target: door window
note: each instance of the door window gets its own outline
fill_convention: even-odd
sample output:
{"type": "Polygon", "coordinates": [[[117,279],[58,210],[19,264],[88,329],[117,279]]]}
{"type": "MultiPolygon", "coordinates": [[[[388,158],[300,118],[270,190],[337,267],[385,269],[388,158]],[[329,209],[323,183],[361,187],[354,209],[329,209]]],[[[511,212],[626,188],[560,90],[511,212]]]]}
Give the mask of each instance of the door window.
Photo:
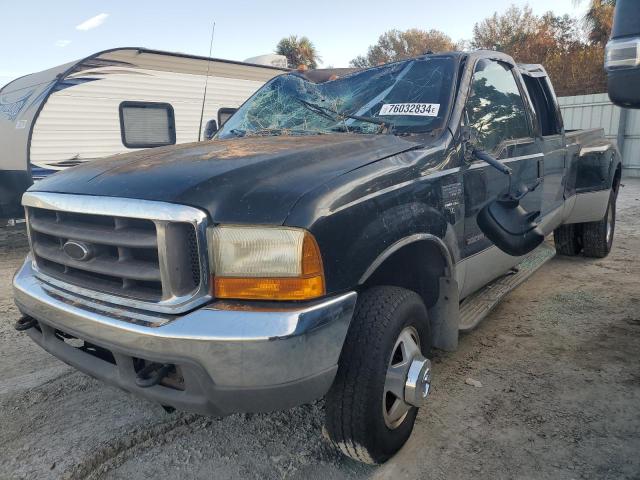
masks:
{"type": "Polygon", "coordinates": [[[500,62],[482,59],[478,62],[473,75],[470,94],[466,106],[466,123],[475,130],[479,147],[499,157],[508,156],[510,145],[516,144],[518,139],[530,137],[529,125],[522,98],[516,82],[511,70],[500,62]]]}

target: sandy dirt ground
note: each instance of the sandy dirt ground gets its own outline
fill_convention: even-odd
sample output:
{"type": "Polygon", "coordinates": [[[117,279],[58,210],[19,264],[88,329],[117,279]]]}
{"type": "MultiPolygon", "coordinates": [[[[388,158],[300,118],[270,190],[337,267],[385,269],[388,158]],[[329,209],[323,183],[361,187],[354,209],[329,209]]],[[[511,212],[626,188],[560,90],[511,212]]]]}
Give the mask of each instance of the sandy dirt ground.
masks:
{"type": "Polygon", "coordinates": [[[640,478],[640,181],[627,179],[618,203],[618,223],[613,253],[604,260],[556,257],[510,295],[475,331],[462,336],[458,352],[436,352],[435,386],[428,406],[420,411],[412,437],[397,456],[381,467],[362,466],[335,453],[322,438],[323,401],[285,412],[267,415],[235,415],[221,419],[181,413],[166,414],[161,408],[89,378],[53,358],[11,327],[19,315],[11,299],[10,278],[27,250],[20,230],[2,230],[0,255],[0,478],[174,479],[179,478],[226,479],[277,478],[302,479],[379,478],[410,479],[525,478],[548,479],[607,478],[640,478]],[[467,377],[480,381],[482,388],[465,384],[467,377]]]}

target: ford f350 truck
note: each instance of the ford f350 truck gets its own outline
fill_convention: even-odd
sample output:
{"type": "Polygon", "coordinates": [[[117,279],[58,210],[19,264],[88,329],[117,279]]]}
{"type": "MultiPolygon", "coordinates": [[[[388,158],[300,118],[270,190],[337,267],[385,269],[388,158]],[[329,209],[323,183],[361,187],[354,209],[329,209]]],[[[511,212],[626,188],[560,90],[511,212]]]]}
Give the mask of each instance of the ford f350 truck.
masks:
{"type": "Polygon", "coordinates": [[[605,257],[611,249],[621,168],[620,155],[600,130],[565,132],[551,83],[540,65],[516,65],[510,56],[490,51],[430,54],[337,77],[326,72],[292,72],[274,78],[249,99],[208,142],[160,148],[88,163],[55,175],[32,186],[23,199],[32,251],[14,278],[15,300],[23,316],[15,325],[53,355],[96,378],[171,408],[216,415],[283,409],[325,397],[327,437],[345,454],[366,463],[384,462],[404,444],[412,430],[418,409],[426,403],[432,381],[431,348],[456,349],[459,331],[474,328],[502,296],[555,254],[605,257]],[[553,232],[555,248],[543,240],[553,232]]]}

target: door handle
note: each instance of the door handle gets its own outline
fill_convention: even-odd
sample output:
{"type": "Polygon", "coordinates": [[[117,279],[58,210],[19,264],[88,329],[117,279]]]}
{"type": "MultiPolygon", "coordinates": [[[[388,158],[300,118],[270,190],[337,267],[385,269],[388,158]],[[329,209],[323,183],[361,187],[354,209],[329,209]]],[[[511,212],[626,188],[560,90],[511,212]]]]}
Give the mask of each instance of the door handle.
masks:
{"type": "Polygon", "coordinates": [[[543,179],[544,175],[544,158],[537,160],[537,178],[539,179],[543,179]]]}

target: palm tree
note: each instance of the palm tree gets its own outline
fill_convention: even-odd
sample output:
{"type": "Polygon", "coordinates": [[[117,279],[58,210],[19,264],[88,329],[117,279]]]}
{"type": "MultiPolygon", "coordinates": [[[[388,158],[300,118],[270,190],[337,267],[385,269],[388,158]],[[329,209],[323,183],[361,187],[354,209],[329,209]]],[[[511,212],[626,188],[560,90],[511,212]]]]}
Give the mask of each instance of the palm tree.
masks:
{"type": "Polygon", "coordinates": [[[614,9],[616,4],[616,0],[590,0],[590,5],[584,19],[588,30],[588,38],[592,43],[604,45],[608,41],[611,31],[612,26],[614,9]]]}
{"type": "Polygon", "coordinates": [[[304,66],[312,69],[317,68],[318,63],[321,59],[313,43],[305,36],[298,38],[295,34],[280,40],[276,48],[276,53],[287,57],[289,66],[293,68],[304,66]]]}

